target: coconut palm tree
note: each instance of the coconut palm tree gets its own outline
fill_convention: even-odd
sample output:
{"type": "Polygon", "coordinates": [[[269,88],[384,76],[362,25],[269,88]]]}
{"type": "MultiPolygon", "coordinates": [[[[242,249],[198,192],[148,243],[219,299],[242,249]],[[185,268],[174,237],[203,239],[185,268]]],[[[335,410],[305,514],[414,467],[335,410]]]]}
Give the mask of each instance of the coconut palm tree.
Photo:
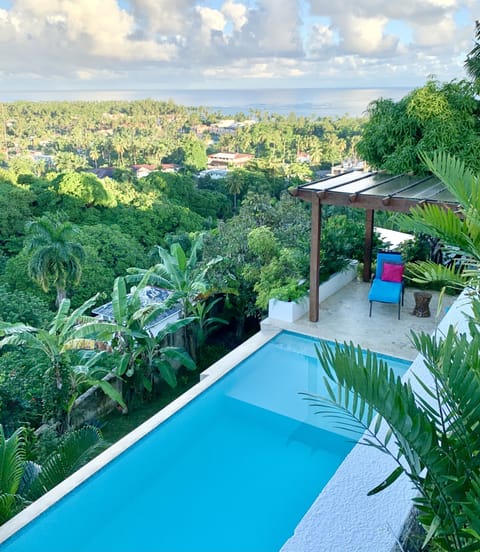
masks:
{"type": "Polygon", "coordinates": [[[44,291],[48,291],[51,285],[56,287],[56,306],[59,307],[66,294],[68,284],[78,284],[82,274],[82,265],[85,255],[82,245],[75,240],[78,229],[60,214],[56,215],[43,216],[37,220],[28,222],[26,226],[27,234],[25,244],[26,250],[32,254],[28,266],[29,274],[41,287],[44,291]]]}
{"type": "Polygon", "coordinates": [[[233,171],[228,174],[225,182],[228,192],[232,194],[233,198],[233,212],[237,212],[237,197],[242,191],[245,185],[245,183],[240,172],[236,171],[233,171]]]}

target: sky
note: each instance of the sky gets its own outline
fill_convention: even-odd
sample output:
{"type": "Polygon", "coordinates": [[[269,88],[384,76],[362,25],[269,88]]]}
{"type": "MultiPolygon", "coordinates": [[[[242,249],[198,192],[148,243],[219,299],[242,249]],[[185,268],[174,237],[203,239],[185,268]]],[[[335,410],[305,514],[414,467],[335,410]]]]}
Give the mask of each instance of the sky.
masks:
{"type": "Polygon", "coordinates": [[[110,89],[201,89],[420,86],[431,76],[441,81],[464,78],[463,61],[474,44],[474,20],[480,17],[480,0],[100,0],[0,0],[0,85],[3,90],[110,89]]]}

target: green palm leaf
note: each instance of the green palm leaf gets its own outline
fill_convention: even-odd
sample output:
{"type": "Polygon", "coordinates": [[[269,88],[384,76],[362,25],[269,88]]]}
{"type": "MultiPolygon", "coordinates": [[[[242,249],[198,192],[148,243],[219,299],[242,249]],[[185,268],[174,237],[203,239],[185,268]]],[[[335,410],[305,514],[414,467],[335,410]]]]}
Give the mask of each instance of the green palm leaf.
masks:
{"type": "Polygon", "coordinates": [[[2,523],[16,513],[23,501],[22,497],[18,496],[18,491],[22,477],[24,472],[26,453],[24,434],[24,427],[19,428],[8,438],[5,437],[3,426],[0,424],[0,523],[2,523]]]}
{"type": "Polygon", "coordinates": [[[33,482],[28,492],[28,498],[34,500],[58,484],[76,471],[96,454],[106,446],[98,428],[91,426],[85,426],[81,428],[67,433],[56,451],[50,454],[43,464],[38,476],[33,482]]]}

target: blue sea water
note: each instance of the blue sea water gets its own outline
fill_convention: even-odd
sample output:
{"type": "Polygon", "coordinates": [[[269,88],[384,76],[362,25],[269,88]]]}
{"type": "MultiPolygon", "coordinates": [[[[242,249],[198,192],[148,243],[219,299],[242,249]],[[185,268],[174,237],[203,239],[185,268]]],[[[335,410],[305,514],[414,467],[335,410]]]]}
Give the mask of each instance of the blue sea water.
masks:
{"type": "Polygon", "coordinates": [[[293,113],[298,116],[339,117],[346,114],[357,117],[364,115],[369,103],[377,98],[390,98],[397,101],[411,91],[412,88],[309,88],[287,89],[201,90],[45,90],[0,90],[0,101],[7,102],[20,100],[35,101],[73,101],[136,100],[148,98],[164,101],[172,100],[178,104],[197,107],[204,106],[213,111],[219,111],[225,115],[233,115],[240,112],[260,111],[286,115],[293,113]]]}
{"type": "MultiPolygon", "coordinates": [[[[325,395],[322,370],[315,353],[316,340],[288,332],[282,332],[193,401],[52,507],[0,547],[2,552],[275,552],[287,540],[306,511],[353,446],[352,441],[337,431],[328,419],[319,416],[298,393],[302,391],[325,395]]],[[[389,357],[383,357],[398,374],[403,373],[411,363],[389,357]]]]}

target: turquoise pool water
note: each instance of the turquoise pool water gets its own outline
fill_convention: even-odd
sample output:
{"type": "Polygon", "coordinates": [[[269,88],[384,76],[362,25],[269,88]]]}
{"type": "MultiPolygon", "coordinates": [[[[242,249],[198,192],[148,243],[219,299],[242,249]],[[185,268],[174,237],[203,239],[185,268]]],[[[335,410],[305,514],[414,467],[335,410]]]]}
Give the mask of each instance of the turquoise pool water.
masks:
{"type": "MultiPolygon", "coordinates": [[[[2,552],[276,552],[293,532],[294,528],[354,445],[314,412],[298,393],[302,391],[323,394],[323,376],[314,351],[316,340],[289,332],[282,332],[239,365],[197,398],[0,546],[2,552]]],[[[410,362],[383,356],[398,373],[404,373],[410,362]]]]}

